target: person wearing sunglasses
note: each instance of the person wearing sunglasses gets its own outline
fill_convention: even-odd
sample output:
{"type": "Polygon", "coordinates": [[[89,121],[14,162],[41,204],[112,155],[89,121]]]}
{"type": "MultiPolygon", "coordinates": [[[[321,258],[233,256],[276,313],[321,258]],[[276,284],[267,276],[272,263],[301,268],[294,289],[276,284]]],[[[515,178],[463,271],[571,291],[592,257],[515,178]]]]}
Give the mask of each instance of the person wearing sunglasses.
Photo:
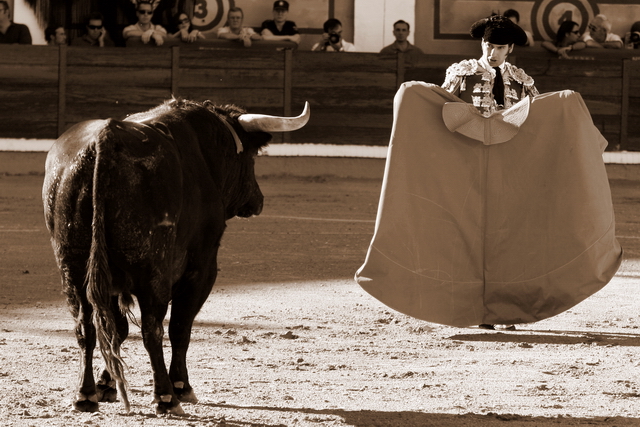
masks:
{"type": "Polygon", "coordinates": [[[157,46],[161,46],[164,42],[164,40],[167,35],[167,31],[160,25],[154,25],[151,21],[155,7],[159,3],[156,1],[149,1],[144,0],[140,1],[136,1],[136,14],[138,18],[138,22],[125,28],[123,31],[123,36],[126,41],[133,37],[140,37],[143,44],[148,44],[152,38],[157,46]]]}
{"type": "Polygon", "coordinates": [[[10,10],[8,2],[4,0],[0,0],[0,44],[23,44],[32,45],[32,39],[29,28],[25,25],[12,22],[10,18],[10,10]]]}
{"type": "Polygon", "coordinates": [[[553,53],[557,53],[560,58],[569,59],[569,52],[585,49],[586,43],[580,39],[579,24],[571,20],[567,20],[562,22],[557,31],[555,42],[545,41],[542,44],[543,47],[553,53]]]}
{"type": "Polygon", "coordinates": [[[179,39],[184,42],[192,43],[199,39],[205,39],[205,36],[200,31],[193,28],[191,20],[187,14],[183,12],[174,15],[174,24],[177,29],[177,31],[172,34],[172,37],[179,39]]]}
{"type": "Polygon", "coordinates": [[[606,16],[607,15],[599,14],[592,19],[588,26],[588,31],[582,36],[582,40],[585,42],[587,47],[594,48],[621,49],[624,46],[621,37],[611,32],[612,25],[606,16]]]}
{"type": "Polygon", "coordinates": [[[103,24],[103,15],[97,11],[88,16],[86,26],[86,32],[82,37],[74,38],[71,43],[72,46],[81,46],[102,47],[107,46],[111,47],[114,46],[114,42],[109,38],[106,30],[103,24]]]}

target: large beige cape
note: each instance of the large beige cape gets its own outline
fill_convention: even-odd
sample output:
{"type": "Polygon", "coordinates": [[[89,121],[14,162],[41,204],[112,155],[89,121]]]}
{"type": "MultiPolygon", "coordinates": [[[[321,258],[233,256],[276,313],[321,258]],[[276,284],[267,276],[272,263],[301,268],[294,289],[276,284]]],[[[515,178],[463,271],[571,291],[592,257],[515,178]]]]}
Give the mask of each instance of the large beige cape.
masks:
{"type": "Polygon", "coordinates": [[[482,324],[508,324],[534,322],[561,313],[598,291],[610,281],[620,265],[623,251],[615,237],[614,216],[610,190],[602,155],[607,143],[595,126],[581,95],[570,91],[548,93],[536,96],[531,102],[528,117],[511,140],[490,145],[449,130],[443,120],[443,105],[461,100],[437,86],[421,82],[410,82],[402,85],[394,99],[394,121],[374,234],[364,264],[356,273],[355,279],[368,293],[395,310],[426,321],[460,327],[482,324]]]}

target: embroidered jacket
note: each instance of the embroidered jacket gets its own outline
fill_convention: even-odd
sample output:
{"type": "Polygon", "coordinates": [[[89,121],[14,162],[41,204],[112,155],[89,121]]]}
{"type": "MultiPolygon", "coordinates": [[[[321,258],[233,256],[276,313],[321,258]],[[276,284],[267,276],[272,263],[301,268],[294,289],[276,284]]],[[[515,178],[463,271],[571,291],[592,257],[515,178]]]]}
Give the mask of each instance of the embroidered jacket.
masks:
{"type": "Polygon", "coordinates": [[[485,117],[500,109],[507,109],[527,96],[533,97],[539,93],[535,87],[533,79],[522,70],[505,61],[502,73],[504,84],[504,106],[498,106],[493,97],[492,90],[496,71],[492,68],[487,69],[481,65],[481,62],[475,59],[470,59],[453,64],[447,69],[445,81],[441,87],[457,96],[466,102],[472,103],[485,117]]]}

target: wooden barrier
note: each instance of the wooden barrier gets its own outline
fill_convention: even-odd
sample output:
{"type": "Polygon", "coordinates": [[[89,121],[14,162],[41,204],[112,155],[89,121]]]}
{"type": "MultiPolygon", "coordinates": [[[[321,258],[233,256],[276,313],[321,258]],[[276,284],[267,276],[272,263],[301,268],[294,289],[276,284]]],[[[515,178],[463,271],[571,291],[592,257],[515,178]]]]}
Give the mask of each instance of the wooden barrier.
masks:
{"type": "Polygon", "coordinates": [[[58,116],[60,92],[59,81],[64,83],[64,75],[60,75],[59,58],[60,53],[57,49],[45,46],[31,46],[25,47],[0,45],[0,101],[0,137],[23,138],[51,138],[57,135],[58,116]]]}
{"type": "MultiPolygon", "coordinates": [[[[245,107],[250,112],[290,116],[300,112],[305,101],[311,102],[312,112],[310,123],[300,131],[276,136],[274,142],[387,145],[392,123],[393,98],[398,85],[403,81],[418,80],[442,84],[447,66],[464,58],[456,55],[427,55],[409,67],[401,58],[382,59],[372,53],[334,54],[283,49],[281,45],[270,49],[227,49],[219,42],[207,47],[181,44],[160,48],[96,48],[1,45],[0,50],[1,106],[0,137],[19,138],[54,138],[75,122],[93,118],[122,117],[150,108],[175,95],[199,101],[208,99],[218,103],[233,103],[245,107]]],[[[633,51],[599,52],[597,56],[562,61],[541,50],[529,49],[509,59],[533,76],[540,92],[569,89],[580,92],[591,112],[595,124],[609,141],[609,149],[640,150],[640,62],[633,51]]]]}

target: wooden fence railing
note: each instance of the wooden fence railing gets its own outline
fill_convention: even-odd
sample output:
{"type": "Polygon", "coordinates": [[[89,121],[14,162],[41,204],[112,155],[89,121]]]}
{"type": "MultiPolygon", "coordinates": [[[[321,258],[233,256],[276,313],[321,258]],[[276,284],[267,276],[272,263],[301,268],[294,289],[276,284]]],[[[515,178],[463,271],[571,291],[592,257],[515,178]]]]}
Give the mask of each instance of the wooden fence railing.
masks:
{"type": "MultiPolygon", "coordinates": [[[[90,48],[2,45],[0,49],[0,138],[54,138],[75,122],[93,118],[121,117],[150,108],[175,95],[199,101],[209,99],[217,103],[235,103],[255,113],[293,115],[300,112],[305,101],[310,101],[312,108],[311,120],[305,128],[290,134],[276,135],[275,142],[387,145],[392,123],[393,97],[399,84],[410,79],[442,84],[447,66],[463,58],[456,55],[425,55],[418,63],[408,68],[402,59],[382,59],[372,53],[331,54],[283,49],[228,49],[175,46],[168,48],[90,48]]],[[[591,111],[594,122],[609,141],[609,149],[640,150],[640,63],[631,51],[598,53],[598,57],[567,60],[560,60],[540,50],[521,51],[520,55],[509,59],[533,76],[540,92],[570,89],[581,93],[591,111]]]]}

